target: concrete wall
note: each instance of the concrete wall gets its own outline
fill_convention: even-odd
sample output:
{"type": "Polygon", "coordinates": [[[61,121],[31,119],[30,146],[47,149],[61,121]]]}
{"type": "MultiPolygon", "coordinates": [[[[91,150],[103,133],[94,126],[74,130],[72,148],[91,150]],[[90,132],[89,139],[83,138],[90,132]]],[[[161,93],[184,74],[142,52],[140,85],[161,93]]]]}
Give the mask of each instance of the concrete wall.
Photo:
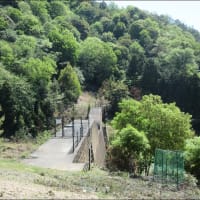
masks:
{"type": "Polygon", "coordinates": [[[88,158],[89,151],[90,137],[88,136],[86,137],[84,137],[81,141],[78,146],[75,150],[74,154],[75,154],[73,162],[76,163],[85,163],[89,161],[89,156],[88,158]]]}
{"type": "Polygon", "coordinates": [[[106,147],[105,143],[104,138],[102,127],[102,111],[100,107],[96,108],[91,109],[89,116],[90,123],[90,127],[88,131],[87,136],[83,138],[78,147],[76,148],[75,155],[73,162],[82,163],[87,163],[89,160],[89,156],[88,158],[89,152],[89,148],[92,144],[92,152],[95,165],[96,163],[99,167],[103,167],[104,165],[105,158],[106,152],[106,147]]]}

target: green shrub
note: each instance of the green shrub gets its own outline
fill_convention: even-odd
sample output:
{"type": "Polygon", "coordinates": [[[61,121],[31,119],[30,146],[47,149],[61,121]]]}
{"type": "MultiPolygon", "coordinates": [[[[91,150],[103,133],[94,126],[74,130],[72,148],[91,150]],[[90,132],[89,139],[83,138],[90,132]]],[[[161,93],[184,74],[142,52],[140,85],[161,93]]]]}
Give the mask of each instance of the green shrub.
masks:
{"type": "MultiPolygon", "coordinates": [[[[121,169],[121,168],[125,167],[125,169],[130,168],[132,168],[128,170],[130,170],[135,174],[139,164],[145,157],[146,152],[150,149],[149,141],[144,133],[139,131],[130,125],[128,125],[117,133],[113,140],[111,145],[112,145],[111,153],[114,157],[113,156],[113,160],[117,168],[121,169]],[[118,160],[121,162],[116,162],[118,160]]],[[[112,163],[112,158],[111,161],[112,163]]]]}
{"type": "Polygon", "coordinates": [[[186,140],[185,153],[185,157],[186,163],[185,161],[186,170],[187,170],[192,174],[198,179],[198,183],[200,183],[200,137],[194,137],[194,138],[186,140]]]}
{"type": "Polygon", "coordinates": [[[38,145],[42,144],[47,141],[47,140],[51,138],[52,134],[51,133],[47,131],[42,131],[44,132],[39,133],[36,138],[36,142],[38,145]]]}

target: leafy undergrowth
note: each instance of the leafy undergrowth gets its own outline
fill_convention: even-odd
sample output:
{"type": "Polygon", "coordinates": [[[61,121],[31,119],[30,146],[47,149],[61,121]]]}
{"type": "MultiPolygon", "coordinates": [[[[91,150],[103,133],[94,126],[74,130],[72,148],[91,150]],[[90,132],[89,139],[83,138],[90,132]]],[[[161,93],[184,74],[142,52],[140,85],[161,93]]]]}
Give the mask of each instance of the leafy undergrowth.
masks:
{"type": "Polygon", "coordinates": [[[103,198],[107,199],[109,198],[120,199],[118,198],[145,199],[198,199],[200,196],[200,190],[191,184],[186,185],[177,191],[176,187],[168,186],[163,186],[150,180],[146,180],[139,178],[135,179],[129,178],[127,173],[111,173],[107,171],[101,170],[94,166],[91,171],[85,172],[69,172],[46,169],[26,165],[20,162],[20,158],[22,158],[25,153],[30,152],[35,148],[35,144],[33,142],[25,143],[18,143],[1,141],[0,144],[0,198],[4,199],[17,198],[15,199],[40,198],[44,199],[47,198],[64,198],[83,199],[90,198],[88,199],[103,198]]]}

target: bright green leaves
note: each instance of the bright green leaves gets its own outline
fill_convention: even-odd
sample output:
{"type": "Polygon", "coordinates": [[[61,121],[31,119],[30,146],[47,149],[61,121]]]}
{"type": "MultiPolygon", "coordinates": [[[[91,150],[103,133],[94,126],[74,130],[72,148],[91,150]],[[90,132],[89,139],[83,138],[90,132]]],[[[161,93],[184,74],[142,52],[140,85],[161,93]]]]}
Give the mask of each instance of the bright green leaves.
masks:
{"type": "Polygon", "coordinates": [[[22,36],[18,36],[18,37],[15,44],[14,49],[15,53],[17,58],[20,59],[32,57],[34,56],[36,45],[36,40],[35,38],[31,36],[21,35],[22,36]]]}
{"type": "Polygon", "coordinates": [[[186,142],[185,153],[185,157],[186,161],[185,163],[186,169],[192,173],[192,174],[196,176],[196,178],[200,179],[200,173],[199,169],[200,163],[200,137],[195,137],[191,139],[188,139],[186,142]]]}
{"type": "Polygon", "coordinates": [[[60,75],[58,81],[60,85],[61,90],[64,94],[64,100],[66,104],[68,104],[77,100],[81,92],[81,87],[79,82],[78,77],[75,71],[69,63],[68,64],[62,71],[61,69],[60,75]]]}
{"type": "Polygon", "coordinates": [[[123,129],[128,124],[130,124],[138,130],[140,131],[144,131],[150,143],[151,147],[152,154],[156,148],[170,149],[179,150],[183,149],[185,142],[184,144],[185,139],[192,137],[193,133],[191,130],[191,126],[190,122],[191,120],[191,116],[180,111],[180,109],[173,104],[166,104],[162,103],[161,98],[158,96],[148,95],[150,96],[144,96],[141,102],[134,100],[125,100],[120,103],[121,112],[117,114],[112,123],[115,128],[119,130],[123,129]]]}
{"type": "Polygon", "coordinates": [[[128,154],[131,158],[132,155],[134,158],[138,158],[139,157],[141,152],[143,152],[143,153],[148,149],[150,148],[149,142],[145,134],[144,133],[139,131],[133,127],[130,124],[128,125],[120,131],[118,132],[116,136],[112,142],[112,145],[115,147],[120,147],[124,153],[128,154]]]}
{"type": "Polygon", "coordinates": [[[21,20],[22,14],[20,10],[12,7],[8,7],[7,9],[7,13],[12,20],[16,23],[17,23],[21,20]]]}
{"type": "Polygon", "coordinates": [[[175,150],[184,150],[185,142],[188,139],[193,137],[193,132],[191,128],[191,116],[180,111],[180,109],[173,104],[167,104],[163,103],[160,96],[150,95],[145,95],[140,102],[132,99],[125,99],[119,104],[121,111],[117,113],[112,122],[112,125],[117,131],[114,136],[112,141],[111,152],[112,156],[114,156],[113,163],[118,158],[119,162],[116,167],[121,168],[120,163],[126,162],[126,165],[122,168],[127,170],[127,165],[131,158],[136,161],[135,165],[138,163],[145,163],[146,166],[150,166],[156,148],[175,150]],[[117,151],[122,153],[115,155],[116,150],[117,151]],[[127,157],[129,158],[127,161],[127,157]]]}
{"type": "Polygon", "coordinates": [[[112,164],[116,165],[117,168],[122,170],[127,169],[133,171],[135,175],[139,171],[136,171],[137,167],[141,164],[140,163],[144,162],[147,156],[147,153],[150,148],[149,142],[145,134],[144,133],[139,131],[133,127],[129,124],[128,125],[117,133],[112,141],[111,146],[112,164]],[[130,168],[134,168],[131,170],[130,168]]]}
{"type": "Polygon", "coordinates": [[[2,40],[0,40],[0,62],[5,65],[9,65],[13,62],[14,58],[13,50],[11,46],[9,45],[10,44],[2,40]]]}
{"type": "Polygon", "coordinates": [[[0,31],[4,30],[8,28],[8,22],[4,17],[0,15],[0,31]]]}
{"type": "Polygon", "coordinates": [[[190,48],[181,49],[175,48],[168,54],[167,58],[168,69],[174,77],[174,75],[175,74],[177,76],[183,75],[181,76],[191,76],[198,71],[198,67],[195,61],[194,51],[190,48]]]}
{"type": "Polygon", "coordinates": [[[147,18],[145,20],[141,19],[136,21],[131,24],[129,32],[132,38],[134,39],[137,38],[135,39],[140,39],[141,34],[142,36],[142,31],[146,30],[148,32],[146,32],[149,36],[151,38],[155,40],[158,36],[159,34],[159,30],[157,22],[152,20],[153,19],[147,18]]]}
{"type": "MultiPolygon", "coordinates": [[[[105,2],[90,1],[92,2],[45,0],[9,1],[2,0],[0,11],[0,63],[6,69],[27,80],[31,86],[31,90],[35,99],[34,104],[34,124],[39,130],[52,116],[54,107],[51,103],[56,104],[57,98],[62,99],[63,95],[68,105],[77,98],[80,93],[80,82],[88,89],[96,90],[103,85],[102,89],[103,93],[111,105],[111,112],[115,112],[118,108],[117,104],[122,98],[127,97],[128,93],[127,85],[132,90],[142,91],[138,95],[151,93],[161,95],[165,102],[175,101],[181,109],[193,114],[193,118],[199,118],[200,114],[199,100],[200,96],[200,76],[198,71],[200,64],[199,54],[200,46],[194,37],[200,38],[199,33],[174,21],[168,17],[149,14],[134,7],[129,7],[125,9],[119,9],[113,4],[106,6],[105,2]],[[53,85],[57,87],[57,93],[53,95],[53,85]]],[[[168,124],[167,117],[171,117],[175,122],[180,123],[166,108],[154,107],[155,111],[159,113],[166,122],[157,124],[153,122],[142,113],[139,117],[141,105],[134,103],[133,108],[122,114],[118,126],[126,127],[127,121],[131,124],[128,118],[136,117],[134,122],[138,130],[142,129],[154,131],[157,135],[163,126],[163,138],[167,138],[174,134],[171,127],[168,135],[166,135],[168,124]]],[[[24,123],[19,116],[22,125],[24,123]]]]}
{"type": "Polygon", "coordinates": [[[43,60],[31,58],[24,64],[23,69],[27,75],[30,79],[32,81],[36,81],[40,79],[44,80],[48,82],[49,82],[53,74],[55,74],[55,68],[56,66],[55,61],[47,57],[44,57],[43,60]]]}
{"type": "Polygon", "coordinates": [[[114,67],[117,61],[116,55],[114,53],[111,47],[107,44],[96,38],[87,38],[82,44],[80,50],[78,58],[78,64],[80,68],[83,72],[83,74],[85,77],[86,82],[87,86],[99,87],[105,79],[108,79],[111,75],[114,67]]]}
{"type": "Polygon", "coordinates": [[[68,9],[62,1],[52,1],[51,3],[50,1],[49,8],[49,12],[52,18],[54,18],[58,16],[62,16],[67,15],[67,13],[68,9]]]}
{"type": "Polygon", "coordinates": [[[41,32],[42,34],[43,28],[44,27],[42,27],[40,22],[37,17],[36,17],[33,15],[23,15],[22,20],[18,23],[17,28],[18,29],[22,31],[26,34],[29,35],[40,36],[41,32]]]}
{"type": "Polygon", "coordinates": [[[44,23],[48,21],[49,19],[50,21],[50,17],[49,14],[47,10],[48,5],[46,1],[37,1],[31,0],[30,2],[30,6],[33,14],[39,18],[42,23],[44,23]]]}
{"type": "Polygon", "coordinates": [[[48,36],[49,39],[52,43],[52,50],[59,53],[58,57],[60,65],[66,64],[66,62],[71,62],[69,63],[74,64],[77,58],[77,52],[78,44],[72,33],[68,30],[66,30],[63,32],[62,33],[56,30],[52,31],[51,31],[48,36]]]}

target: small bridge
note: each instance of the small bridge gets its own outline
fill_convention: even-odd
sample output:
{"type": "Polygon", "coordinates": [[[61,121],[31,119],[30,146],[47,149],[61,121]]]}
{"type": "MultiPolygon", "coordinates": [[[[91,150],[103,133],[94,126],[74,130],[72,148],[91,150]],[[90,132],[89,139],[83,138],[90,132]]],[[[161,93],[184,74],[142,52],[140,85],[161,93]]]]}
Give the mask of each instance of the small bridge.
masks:
{"type": "Polygon", "coordinates": [[[103,167],[105,158],[106,150],[103,130],[102,123],[102,107],[97,107],[91,109],[88,120],[80,120],[74,119],[70,124],[64,125],[62,130],[56,132],[56,137],[50,139],[45,143],[39,147],[36,151],[31,154],[29,158],[22,160],[26,163],[32,165],[41,167],[61,170],[76,171],[80,171],[87,168],[90,168],[90,163],[93,162],[100,167],[103,167]]]}

